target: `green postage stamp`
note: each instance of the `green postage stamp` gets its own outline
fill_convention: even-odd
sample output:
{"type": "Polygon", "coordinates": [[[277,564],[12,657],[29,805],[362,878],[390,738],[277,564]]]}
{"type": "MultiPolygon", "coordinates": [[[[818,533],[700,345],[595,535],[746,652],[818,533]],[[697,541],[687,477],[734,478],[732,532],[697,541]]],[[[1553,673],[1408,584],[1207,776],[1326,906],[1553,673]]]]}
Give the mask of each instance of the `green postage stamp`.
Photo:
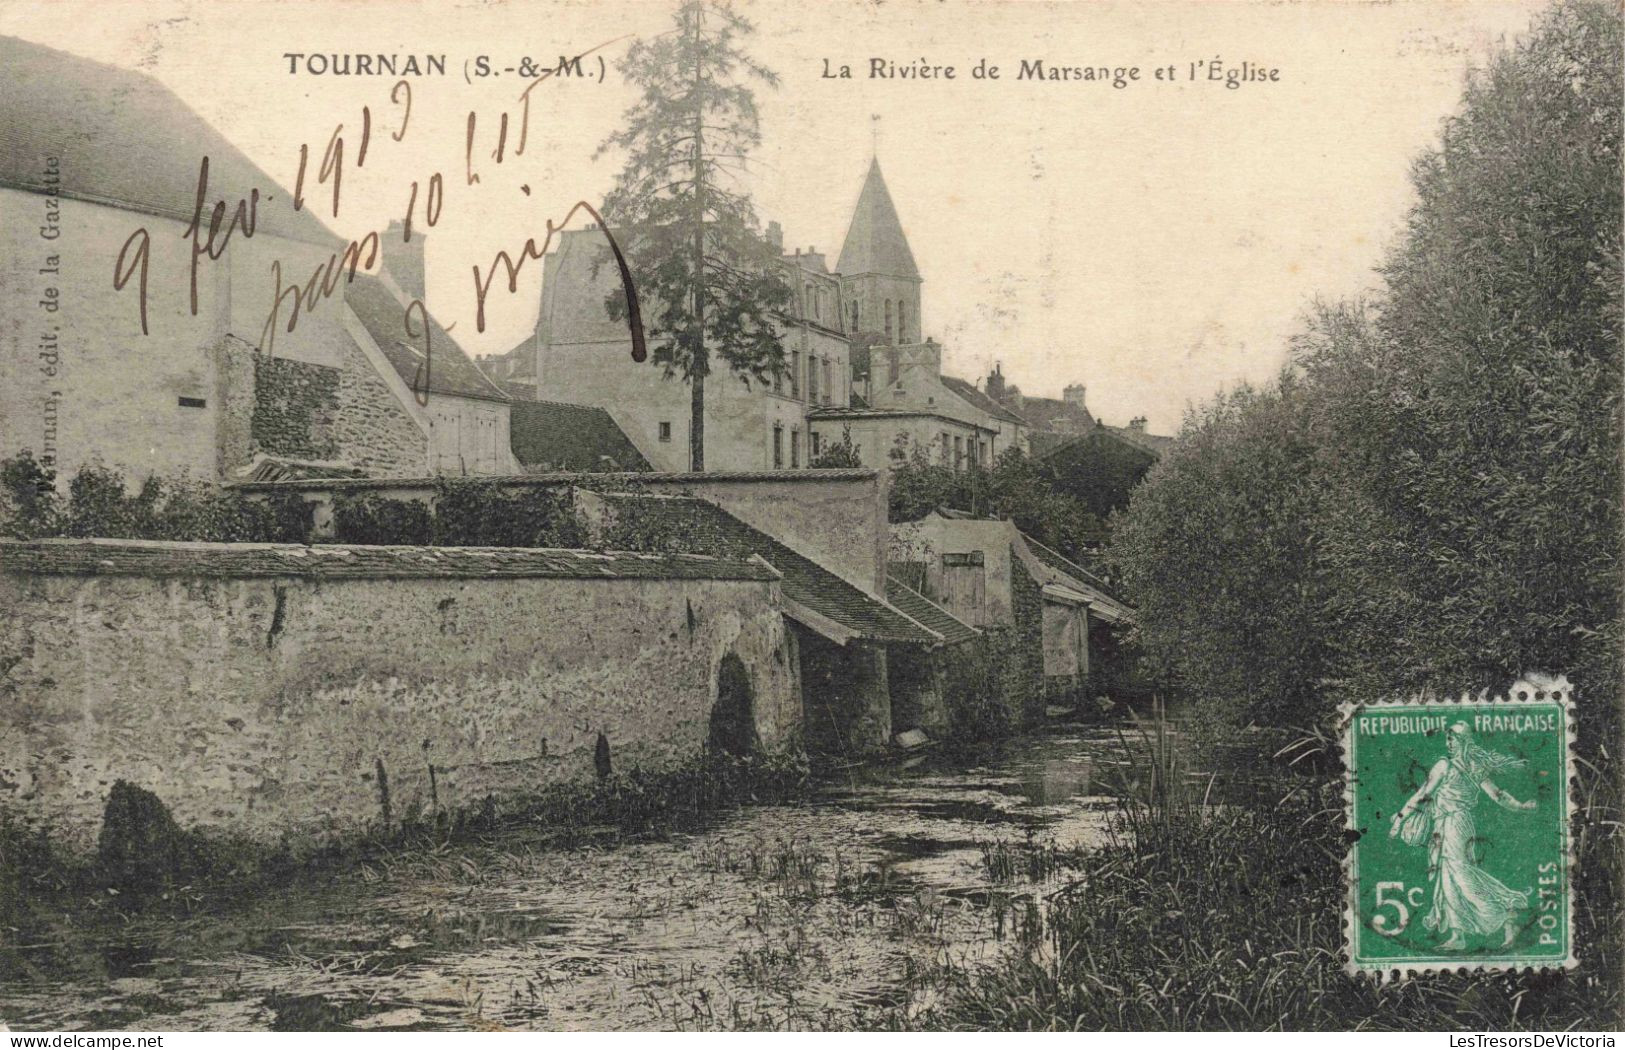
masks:
{"type": "Polygon", "coordinates": [[[1506,696],[1347,705],[1342,711],[1348,818],[1352,841],[1347,862],[1348,894],[1345,924],[1350,973],[1378,976],[1444,970],[1575,966],[1576,956],[1572,941],[1571,752],[1574,736],[1572,689],[1566,678],[1530,675],[1511,686],[1506,696]]]}

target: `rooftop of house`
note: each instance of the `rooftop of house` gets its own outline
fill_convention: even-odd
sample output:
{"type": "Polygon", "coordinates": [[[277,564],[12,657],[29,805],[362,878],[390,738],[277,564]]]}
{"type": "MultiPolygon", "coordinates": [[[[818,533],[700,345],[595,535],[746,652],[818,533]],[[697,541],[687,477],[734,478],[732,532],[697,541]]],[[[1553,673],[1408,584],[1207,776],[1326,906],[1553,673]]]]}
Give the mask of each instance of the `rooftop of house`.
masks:
{"type": "MultiPolygon", "coordinates": [[[[840,633],[870,641],[935,645],[945,640],[942,635],[880,598],[866,592],[770,536],[741,521],[716,504],[695,497],[626,493],[605,493],[601,496],[620,520],[651,542],[738,560],[756,555],[782,574],[781,589],[786,601],[838,626],[840,633]]],[[[621,545],[612,525],[608,546],[621,545]]],[[[796,608],[788,611],[796,619],[796,608]]],[[[816,631],[821,625],[808,623],[816,631]]]]}
{"type": "Polygon", "coordinates": [[[1066,432],[1081,432],[1095,425],[1096,420],[1084,405],[1061,399],[1021,395],[1019,408],[1012,408],[1032,427],[1038,430],[1056,430],[1066,432]]]}
{"type": "Polygon", "coordinates": [[[0,68],[5,70],[6,86],[0,110],[0,185],[190,222],[197,207],[197,190],[202,160],[209,159],[206,209],[223,199],[230,209],[259,189],[255,231],[325,246],[337,246],[340,239],[308,210],[294,211],[290,194],[167,88],[153,78],[12,37],[0,37],[0,68]],[[56,158],[54,173],[47,171],[46,157],[56,158]]]}
{"type": "Polygon", "coordinates": [[[0,572],[18,575],[128,575],[174,577],[290,577],[320,579],[363,578],[491,578],[716,579],[772,581],[779,574],[759,558],[730,558],[684,553],[656,554],[529,548],[427,547],[213,543],[93,539],[54,539],[23,542],[0,540],[0,572]]]}
{"type": "Polygon", "coordinates": [[[943,373],[941,380],[945,387],[973,406],[999,419],[1024,425],[1026,421],[1020,416],[1000,404],[970,382],[943,373]]]}
{"type": "Polygon", "coordinates": [[[406,307],[383,280],[375,276],[359,274],[345,288],[345,300],[403,381],[415,391],[506,402],[510,397],[496,386],[431,315],[426,318],[432,360],[426,359],[421,349],[424,335],[412,336],[407,327],[406,307]]]}
{"type": "Polygon", "coordinates": [[[510,410],[510,443],[514,456],[526,469],[588,471],[649,471],[650,465],[604,408],[519,398],[513,401],[510,410]]]}
{"type": "Polygon", "coordinates": [[[1054,459],[1066,456],[1068,452],[1087,448],[1089,443],[1103,440],[1116,441],[1142,452],[1154,459],[1160,459],[1176,441],[1176,437],[1151,434],[1138,427],[1121,427],[1099,424],[1086,434],[1074,435],[1052,435],[1050,440],[1033,443],[1032,454],[1035,458],[1054,459]]]}
{"type": "Polygon", "coordinates": [[[889,603],[913,619],[940,635],[945,643],[952,644],[973,640],[981,633],[929,600],[915,588],[908,585],[901,579],[894,577],[888,569],[886,585],[886,597],[889,603]]]}

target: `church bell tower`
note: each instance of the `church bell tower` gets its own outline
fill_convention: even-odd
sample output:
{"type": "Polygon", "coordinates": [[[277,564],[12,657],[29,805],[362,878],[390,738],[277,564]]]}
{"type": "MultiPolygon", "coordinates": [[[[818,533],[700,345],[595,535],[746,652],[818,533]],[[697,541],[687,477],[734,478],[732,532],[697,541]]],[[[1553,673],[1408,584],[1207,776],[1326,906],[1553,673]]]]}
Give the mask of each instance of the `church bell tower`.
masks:
{"type": "Polygon", "coordinates": [[[922,280],[876,158],[871,163],[836,266],[841,278],[844,329],[850,334],[873,333],[891,345],[922,342],[923,336],[920,308],[922,280]]]}

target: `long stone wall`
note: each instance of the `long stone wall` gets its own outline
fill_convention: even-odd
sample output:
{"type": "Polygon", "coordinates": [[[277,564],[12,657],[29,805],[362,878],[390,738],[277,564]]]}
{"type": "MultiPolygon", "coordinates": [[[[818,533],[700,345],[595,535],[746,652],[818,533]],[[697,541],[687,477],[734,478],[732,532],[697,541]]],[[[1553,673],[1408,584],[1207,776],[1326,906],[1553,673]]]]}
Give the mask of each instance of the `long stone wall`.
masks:
{"type": "Polygon", "coordinates": [[[788,740],[801,723],[798,662],[778,605],[777,575],[760,562],[548,551],[44,541],[0,547],[0,739],[0,807],[81,847],[92,844],[110,786],[121,778],[157,793],[182,824],[229,829],[268,841],[288,832],[320,838],[433,807],[458,807],[554,782],[593,777],[595,741],[604,734],[616,769],[683,760],[704,747],[723,658],[737,656],[751,681],[756,732],[768,747],[788,740]]]}

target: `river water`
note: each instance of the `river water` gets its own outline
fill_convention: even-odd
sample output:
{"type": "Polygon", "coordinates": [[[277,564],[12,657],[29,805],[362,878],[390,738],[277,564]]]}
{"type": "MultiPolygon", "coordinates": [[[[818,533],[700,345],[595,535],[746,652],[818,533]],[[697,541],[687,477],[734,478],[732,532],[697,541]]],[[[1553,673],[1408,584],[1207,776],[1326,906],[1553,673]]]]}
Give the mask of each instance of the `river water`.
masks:
{"type": "Polygon", "coordinates": [[[274,1030],[865,1028],[929,1009],[947,974],[996,960],[1001,952],[1029,949],[1033,901],[1065,884],[1065,849],[1103,840],[1115,808],[1109,789],[1122,781],[1122,753],[1113,732],[1059,730],[1017,741],[976,761],[935,756],[830,780],[797,805],[749,807],[719,814],[699,827],[656,839],[564,850],[538,848],[536,836],[517,828],[489,841],[374,861],[333,887],[273,894],[226,916],[135,921],[110,940],[13,946],[0,985],[0,1021],[15,1029],[274,1030]]]}

